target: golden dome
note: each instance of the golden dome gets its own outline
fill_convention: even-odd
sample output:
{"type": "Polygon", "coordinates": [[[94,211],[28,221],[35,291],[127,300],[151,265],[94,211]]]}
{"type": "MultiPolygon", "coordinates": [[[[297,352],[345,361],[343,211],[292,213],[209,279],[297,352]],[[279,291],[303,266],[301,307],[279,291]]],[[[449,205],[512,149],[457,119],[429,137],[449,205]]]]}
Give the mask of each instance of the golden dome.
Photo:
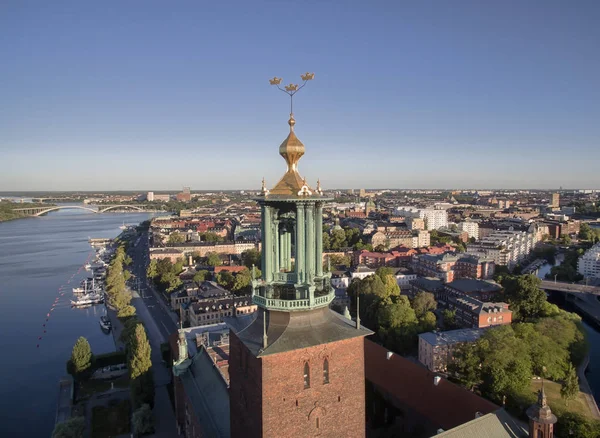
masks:
{"type": "Polygon", "coordinates": [[[285,159],[287,166],[287,171],[281,179],[269,193],[272,195],[293,196],[298,196],[298,194],[306,184],[304,180],[298,172],[298,162],[305,152],[305,148],[303,144],[297,137],[294,132],[295,119],[291,113],[288,123],[290,126],[290,133],[280,146],[279,151],[280,155],[285,159]]]}

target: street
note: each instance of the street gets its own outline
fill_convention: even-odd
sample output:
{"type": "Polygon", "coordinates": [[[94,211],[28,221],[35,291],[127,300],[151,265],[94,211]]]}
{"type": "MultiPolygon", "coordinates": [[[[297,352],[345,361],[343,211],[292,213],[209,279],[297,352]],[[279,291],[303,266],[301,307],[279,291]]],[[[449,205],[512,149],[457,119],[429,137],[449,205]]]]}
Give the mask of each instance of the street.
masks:
{"type": "Polygon", "coordinates": [[[177,436],[175,417],[173,409],[166,386],[171,382],[171,371],[163,360],[160,347],[162,343],[167,342],[170,335],[177,331],[177,318],[175,314],[169,311],[148,282],[146,277],[148,245],[147,233],[142,233],[140,238],[136,241],[137,245],[133,246],[129,252],[133,260],[130,269],[133,276],[133,282],[137,290],[132,291],[133,297],[131,303],[136,309],[137,316],[144,323],[152,350],[151,356],[156,392],[154,409],[155,425],[155,437],[173,437],[177,436]]]}

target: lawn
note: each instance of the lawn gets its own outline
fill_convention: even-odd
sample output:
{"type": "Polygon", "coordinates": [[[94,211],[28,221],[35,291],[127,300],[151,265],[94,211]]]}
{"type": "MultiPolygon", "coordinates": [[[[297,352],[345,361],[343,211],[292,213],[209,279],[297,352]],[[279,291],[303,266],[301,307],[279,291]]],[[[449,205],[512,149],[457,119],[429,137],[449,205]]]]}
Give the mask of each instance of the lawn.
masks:
{"type": "Polygon", "coordinates": [[[127,434],[131,432],[131,426],[130,421],[131,411],[130,400],[115,401],[109,402],[109,406],[97,406],[92,409],[91,438],[101,438],[112,437],[123,434],[127,434]]]}
{"type": "MultiPolygon", "coordinates": [[[[570,401],[568,407],[560,395],[561,384],[546,380],[544,380],[544,387],[547,398],[547,401],[554,414],[560,414],[566,412],[570,412],[579,414],[589,419],[595,419],[591,412],[582,392],[580,392],[576,398],[570,401]]],[[[531,386],[531,391],[526,394],[523,394],[524,402],[529,405],[537,401],[537,394],[541,387],[541,380],[533,380],[531,386]]]]}
{"type": "Polygon", "coordinates": [[[111,382],[113,382],[115,388],[125,388],[129,386],[129,378],[127,374],[122,376],[115,379],[108,380],[92,379],[80,382],[77,392],[77,399],[83,399],[88,397],[96,393],[99,393],[107,391],[111,389],[111,382]]]}

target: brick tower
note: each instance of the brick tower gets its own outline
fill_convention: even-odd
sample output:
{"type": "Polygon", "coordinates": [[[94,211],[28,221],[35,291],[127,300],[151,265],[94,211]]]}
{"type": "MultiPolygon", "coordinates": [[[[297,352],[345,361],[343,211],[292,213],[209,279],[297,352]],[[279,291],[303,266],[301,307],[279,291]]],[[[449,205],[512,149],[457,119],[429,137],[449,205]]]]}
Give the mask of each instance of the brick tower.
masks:
{"type": "Polygon", "coordinates": [[[537,403],[533,404],[527,411],[527,415],[529,418],[529,438],[554,438],[554,425],[557,421],[557,417],[552,413],[550,407],[548,406],[543,384],[542,387],[538,393],[538,398],[537,403]]]}
{"type": "MultiPolygon", "coordinates": [[[[313,190],[298,173],[297,164],[306,149],[294,133],[295,118],[290,113],[290,133],[278,150],[287,163],[287,171],[274,188],[267,191],[263,180],[262,196],[258,199],[262,212],[262,278],[253,281],[253,301],[259,308],[250,324],[232,324],[230,343],[230,412],[232,437],[361,437],[365,435],[364,338],[370,331],[330,310],[329,306],[334,297],[329,271],[324,273],[322,255],[322,210],[325,199],[319,181],[313,190]]],[[[291,97],[300,88],[291,84],[284,89],[291,97]]],[[[279,87],[280,79],[275,78],[270,82],[279,87]]],[[[305,82],[313,77],[306,73],[302,78],[305,82]]]]}

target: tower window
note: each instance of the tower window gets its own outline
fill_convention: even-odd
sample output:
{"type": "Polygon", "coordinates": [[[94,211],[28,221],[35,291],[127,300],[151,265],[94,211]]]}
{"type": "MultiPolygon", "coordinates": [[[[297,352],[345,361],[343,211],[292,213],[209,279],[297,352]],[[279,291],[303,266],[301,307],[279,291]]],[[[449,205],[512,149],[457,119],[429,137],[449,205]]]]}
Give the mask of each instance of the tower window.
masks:
{"type": "Polygon", "coordinates": [[[324,361],[323,366],[323,384],[328,384],[329,382],[329,365],[327,357],[324,361]]]}
{"type": "Polygon", "coordinates": [[[305,362],[304,369],[304,389],[306,389],[310,388],[310,370],[308,362],[305,362]]]}

